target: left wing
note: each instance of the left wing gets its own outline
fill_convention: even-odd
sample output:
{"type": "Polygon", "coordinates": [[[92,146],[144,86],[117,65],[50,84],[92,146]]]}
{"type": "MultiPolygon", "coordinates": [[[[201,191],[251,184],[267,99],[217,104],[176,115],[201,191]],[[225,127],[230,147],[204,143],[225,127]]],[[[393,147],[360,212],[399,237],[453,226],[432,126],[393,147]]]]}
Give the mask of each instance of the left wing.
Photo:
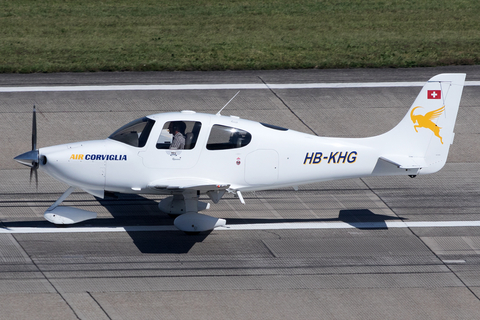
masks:
{"type": "Polygon", "coordinates": [[[225,190],[229,188],[230,184],[221,183],[217,183],[211,180],[203,179],[175,178],[177,179],[162,179],[153,181],[148,184],[148,188],[159,190],[177,191],[194,190],[204,192],[212,190],[225,190]]]}
{"type": "Polygon", "coordinates": [[[174,193],[188,193],[197,192],[206,193],[214,203],[218,203],[218,202],[229,188],[231,184],[219,183],[215,183],[214,181],[206,179],[201,179],[181,178],[179,179],[163,179],[157,180],[150,182],[147,186],[148,188],[173,194],[174,193]]]}

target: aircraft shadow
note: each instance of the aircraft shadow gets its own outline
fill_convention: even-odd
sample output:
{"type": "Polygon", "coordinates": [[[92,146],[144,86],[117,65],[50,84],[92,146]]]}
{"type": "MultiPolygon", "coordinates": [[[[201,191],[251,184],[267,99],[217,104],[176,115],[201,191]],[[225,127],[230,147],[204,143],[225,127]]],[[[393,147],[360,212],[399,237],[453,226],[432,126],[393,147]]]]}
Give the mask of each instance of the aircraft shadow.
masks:
{"type": "MultiPolygon", "coordinates": [[[[99,203],[109,211],[113,218],[99,218],[78,223],[74,227],[101,227],[134,226],[173,226],[173,219],[158,210],[158,201],[138,195],[120,195],[118,199],[96,199],[99,203]]],[[[202,243],[211,232],[204,232],[193,235],[178,231],[127,231],[126,231],[140,252],[154,254],[171,254],[188,253],[196,243],[202,243]]],[[[317,218],[307,219],[303,218],[281,219],[249,219],[233,218],[227,219],[227,224],[256,224],[310,222],[344,222],[358,229],[369,230],[388,229],[386,220],[398,220],[406,218],[376,214],[368,209],[352,209],[348,210],[340,210],[338,218],[317,218]]],[[[35,227],[44,228],[51,228],[53,224],[44,220],[39,221],[21,221],[3,222],[1,226],[6,228],[15,227],[32,227],[32,223],[35,227]]]]}
{"type": "Polygon", "coordinates": [[[321,222],[344,222],[358,229],[368,230],[379,229],[388,229],[386,222],[388,220],[407,220],[406,218],[376,214],[368,209],[348,209],[344,210],[340,210],[338,218],[314,218],[308,219],[304,218],[278,219],[259,219],[255,218],[251,219],[245,219],[237,218],[227,219],[227,224],[257,224],[280,223],[321,222]]]}
{"type": "MultiPolygon", "coordinates": [[[[139,225],[144,226],[173,225],[174,219],[158,210],[158,202],[154,200],[146,198],[140,195],[125,195],[121,194],[118,199],[103,199],[97,198],[97,201],[108,210],[115,220],[115,224],[126,226],[139,225]]],[[[140,252],[152,254],[171,254],[188,253],[196,243],[202,242],[211,232],[204,232],[197,234],[188,234],[178,231],[168,231],[158,232],[152,231],[148,232],[142,231],[127,231],[127,232],[140,252]]],[[[111,219],[103,219],[111,222],[103,221],[110,226],[112,225],[111,219]]],[[[99,226],[94,219],[91,223],[99,226]]]]}

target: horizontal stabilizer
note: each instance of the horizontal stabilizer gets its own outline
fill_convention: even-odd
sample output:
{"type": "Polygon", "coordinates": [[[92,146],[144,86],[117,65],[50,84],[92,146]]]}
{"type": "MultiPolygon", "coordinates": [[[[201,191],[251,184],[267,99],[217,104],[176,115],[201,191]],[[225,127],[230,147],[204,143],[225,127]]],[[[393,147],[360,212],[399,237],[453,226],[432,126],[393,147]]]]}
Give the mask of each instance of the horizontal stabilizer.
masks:
{"type": "Polygon", "coordinates": [[[405,169],[417,169],[422,168],[427,166],[427,164],[424,158],[416,157],[412,157],[405,155],[390,155],[386,156],[381,156],[380,159],[381,159],[392,164],[397,166],[398,168],[405,169]]]}

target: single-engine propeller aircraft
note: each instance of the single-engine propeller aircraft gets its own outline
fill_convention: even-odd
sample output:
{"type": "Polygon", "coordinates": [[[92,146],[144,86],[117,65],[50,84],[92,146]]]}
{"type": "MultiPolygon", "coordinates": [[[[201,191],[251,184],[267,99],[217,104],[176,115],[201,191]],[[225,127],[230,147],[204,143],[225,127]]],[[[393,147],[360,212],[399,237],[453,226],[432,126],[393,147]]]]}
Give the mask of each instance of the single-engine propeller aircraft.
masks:
{"type": "Polygon", "coordinates": [[[177,228],[186,232],[196,232],[207,231],[226,224],[226,220],[197,213],[209,207],[209,203],[199,201],[199,196],[205,194],[216,204],[226,192],[235,193],[243,204],[242,192],[298,185],[322,181],[373,176],[403,175],[412,177],[437,172],[444,166],[454,135],[453,131],[465,80],[466,74],[440,74],[432,78],[426,83],[403,120],[391,130],[378,136],[363,138],[335,138],[314,136],[263,123],[241,119],[237,117],[198,113],[189,111],[155,114],[138,119],[120,128],[104,140],[77,142],[37,149],[35,106],[33,116],[32,150],[16,157],[16,161],[31,167],[30,178],[34,173],[37,180],[37,168],[71,186],[43,215],[47,220],[58,225],[76,223],[97,217],[96,213],[76,208],[60,205],[77,187],[99,198],[112,193],[155,194],[170,195],[158,204],[160,210],[176,217],[174,224],[177,228]]]}

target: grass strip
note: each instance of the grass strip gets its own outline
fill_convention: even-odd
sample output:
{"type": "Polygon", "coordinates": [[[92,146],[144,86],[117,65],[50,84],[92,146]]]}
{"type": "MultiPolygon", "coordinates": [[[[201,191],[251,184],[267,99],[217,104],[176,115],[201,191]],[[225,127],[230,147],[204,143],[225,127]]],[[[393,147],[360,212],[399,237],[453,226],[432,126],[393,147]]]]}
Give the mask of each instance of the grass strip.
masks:
{"type": "Polygon", "coordinates": [[[265,0],[216,1],[212,0],[136,0],[75,1],[71,0],[0,0],[0,72],[23,72],[108,71],[277,69],[298,68],[408,67],[480,63],[480,0],[265,0]]]}

